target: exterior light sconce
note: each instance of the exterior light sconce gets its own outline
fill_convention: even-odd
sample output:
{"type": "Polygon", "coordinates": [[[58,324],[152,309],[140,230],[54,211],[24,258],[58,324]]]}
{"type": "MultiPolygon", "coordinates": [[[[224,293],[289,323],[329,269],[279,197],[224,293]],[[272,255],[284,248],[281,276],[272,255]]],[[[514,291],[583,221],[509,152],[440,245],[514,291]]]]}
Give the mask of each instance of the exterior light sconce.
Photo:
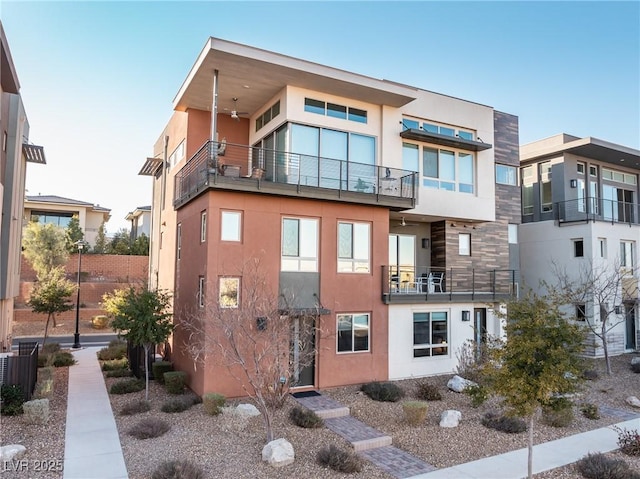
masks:
{"type": "Polygon", "coordinates": [[[262,331],[266,330],[267,326],[267,317],[257,317],[256,320],[256,326],[258,330],[258,331],[262,331]]]}
{"type": "Polygon", "coordinates": [[[463,322],[467,322],[470,321],[470,311],[468,310],[463,310],[462,313],[461,319],[463,322]]]}
{"type": "Polygon", "coordinates": [[[622,306],[618,305],[617,304],[614,308],[614,313],[617,315],[622,314],[622,306]]]}
{"type": "Polygon", "coordinates": [[[577,188],[577,180],[575,179],[571,179],[570,182],[570,187],[573,188],[577,188]]]}
{"type": "Polygon", "coordinates": [[[429,238],[422,238],[422,248],[425,249],[429,248],[429,238]]]}

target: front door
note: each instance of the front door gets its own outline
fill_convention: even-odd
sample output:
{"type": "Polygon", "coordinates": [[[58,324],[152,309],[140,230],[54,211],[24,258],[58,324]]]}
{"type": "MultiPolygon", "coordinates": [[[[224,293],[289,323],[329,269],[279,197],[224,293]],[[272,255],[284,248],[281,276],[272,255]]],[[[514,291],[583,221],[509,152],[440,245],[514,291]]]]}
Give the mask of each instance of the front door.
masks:
{"type": "Polygon", "coordinates": [[[479,359],[482,353],[483,347],[486,341],[487,329],[486,308],[474,308],[474,339],[476,346],[476,354],[479,359]]]}
{"type": "Polygon", "coordinates": [[[291,361],[293,373],[292,376],[292,386],[296,387],[313,386],[315,377],[315,321],[313,317],[304,316],[291,318],[291,326],[292,330],[291,341],[291,361]]]}
{"type": "Polygon", "coordinates": [[[626,344],[625,346],[627,350],[635,350],[637,346],[636,339],[636,323],[635,319],[636,313],[636,308],[634,303],[625,303],[624,306],[625,310],[626,326],[626,344]]]}

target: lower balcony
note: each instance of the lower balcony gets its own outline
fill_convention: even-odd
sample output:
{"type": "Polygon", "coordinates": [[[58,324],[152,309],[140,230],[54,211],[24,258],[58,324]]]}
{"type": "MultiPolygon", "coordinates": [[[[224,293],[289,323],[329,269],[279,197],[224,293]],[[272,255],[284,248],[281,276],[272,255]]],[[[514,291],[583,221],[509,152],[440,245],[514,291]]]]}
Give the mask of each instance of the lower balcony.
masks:
{"type": "Polygon", "coordinates": [[[383,206],[395,211],[414,208],[416,199],[416,173],[412,171],[261,148],[208,141],[200,149],[175,176],[174,207],[178,208],[207,190],[214,189],[249,192],[383,206]]]}
{"type": "Polygon", "coordinates": [[[505,301],[517,298],[519,291],[517,270],[509,270],[461,269],[414,266],[392,266],[384,265],[383,270],[382,299],[385,304],[398,303],[402,304],[432,302],[456,302],[465,301],[484,302],[505,301]]]}

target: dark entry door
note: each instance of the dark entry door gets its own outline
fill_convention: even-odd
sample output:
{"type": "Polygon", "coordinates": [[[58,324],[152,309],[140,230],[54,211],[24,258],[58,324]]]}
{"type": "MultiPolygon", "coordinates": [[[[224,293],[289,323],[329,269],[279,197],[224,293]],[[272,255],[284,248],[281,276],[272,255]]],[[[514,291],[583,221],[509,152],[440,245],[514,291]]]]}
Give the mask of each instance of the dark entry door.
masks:
{"type": "Polygon", "coordinates": [[[310,386],[314,386],[315,374],[315,321],[313,317],[292,317],[291,354],[291,362],[293,370],[292,385],[295,387],[310,386]]]}
{"type": "Polygon", "coordinates": [[[484,343],[486,342],[487,324],[487,317],[486,308],[474,308],[474,340],[477,348],[476,353],[478,357],[481,355],[484,343]]]}
{"type": "Polygon", "coordinates": [[[626,324],[626,343],[625,347],[629,350],[635,350],[637,346],[636,337],[636,308],[634,303],[625,303],[624,306],[625,310],[626,324]]]}

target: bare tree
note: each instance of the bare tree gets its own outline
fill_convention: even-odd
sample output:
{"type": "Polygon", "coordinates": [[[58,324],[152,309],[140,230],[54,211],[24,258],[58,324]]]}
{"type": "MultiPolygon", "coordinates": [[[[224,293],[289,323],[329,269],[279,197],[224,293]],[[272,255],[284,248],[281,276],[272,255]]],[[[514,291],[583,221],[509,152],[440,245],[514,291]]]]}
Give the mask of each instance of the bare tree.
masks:
{"type": "Polygon", "coordinates": [[[612,375],[610,359],[610,334],[614,328],[626,320],[624,314],[620,314],[620,307],[624,300],[628,299],[637,301],[638,295],[637,269],[622,266],[619,260],[609,263],[595,264],[591,261],[585,262],[582,267],[572,273],[554,263],[552,267],[555,280],[552,284],[543,281],[543,285],[547,290],[550,297],[559,304],[571,305],[576,308],[576,319],[584,323],[602,346],[606,366],[607,374],[612,375]]]}
{"type": "Polygon", "coordinates": [[[276,409],[282,407],[291,387],[297,382],[300,369],[312,364],[316,354],[316,337],[319,333],[319,311],[317,307],[292,316],[287,305],[286,295],[275,292],[261,269],[259,259],[252,259],[247,262],[236,277],[223,278],[221,286],[209,287],[201,308],[182,314],[182,321],[177,323],[177,329],[182,328],[186,333],[185,349],[198,365],[203,365],[207,362],[222,363],[248,396],[253,399],[263,418],[267,442],[273,440],[273,416],[276,409]],[[311,328],[296,328],[301,324],[312,324],[311,328]]]}

